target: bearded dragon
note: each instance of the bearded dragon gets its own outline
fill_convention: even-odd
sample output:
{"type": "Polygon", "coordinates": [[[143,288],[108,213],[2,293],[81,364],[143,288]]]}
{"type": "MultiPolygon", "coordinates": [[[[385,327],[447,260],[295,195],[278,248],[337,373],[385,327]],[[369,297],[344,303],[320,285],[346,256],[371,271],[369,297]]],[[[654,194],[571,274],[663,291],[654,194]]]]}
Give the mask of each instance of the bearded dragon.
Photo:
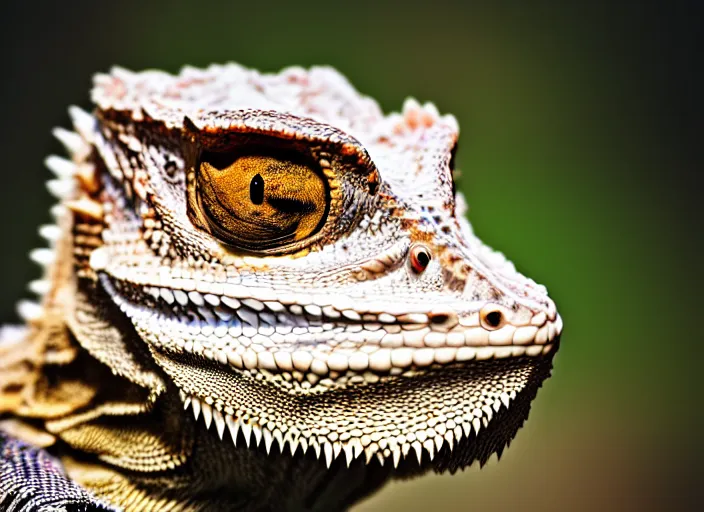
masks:
{"type": "Polygon", "coordinates": [[[478,240],[466,218],[467,206],[453,179],[459,125],[453,117],[409,98],[400,113],[384,115],[375,101],[360,94],[334,69],[292,67],[271,75],[230,64],[199,69],[186,67],[176,76],[159,71],[133,72],[118,68],[94,78],[93,113],[70,107],[74,130],[55,129],[70,158],[50,156],[45,163],[55,176],[46,186],[59,201],[51,210],[57,224],[39,229],[49,246],[30,253],[45,274],[29,286],[41,301],[19,303],[25,326],[4,327],[0,349],[0,507],[19,510],[342,510],[395,476],[460,469],[502,451],[527,417],[530,403],[551,369],[563,324],[545,288],[519,273],[510,261],[478,240]]]}

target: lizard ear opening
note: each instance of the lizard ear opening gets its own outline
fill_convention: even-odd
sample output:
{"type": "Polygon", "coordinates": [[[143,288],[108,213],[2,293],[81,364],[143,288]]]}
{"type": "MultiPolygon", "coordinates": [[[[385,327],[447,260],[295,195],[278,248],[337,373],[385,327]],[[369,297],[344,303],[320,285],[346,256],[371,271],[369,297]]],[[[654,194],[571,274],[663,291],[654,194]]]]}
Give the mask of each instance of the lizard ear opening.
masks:
{"type": "Polygon", "coordinates": [[[201,156],[196,175],[197,205],[209,231],[223,242],[236,248],[252,251],[280,250],[291,244],[303,241],[318,231],[325,222],[329,208],[330,200],[326,180],[316,169],[292,155],[217,153],[205,152],[201,156]]]}

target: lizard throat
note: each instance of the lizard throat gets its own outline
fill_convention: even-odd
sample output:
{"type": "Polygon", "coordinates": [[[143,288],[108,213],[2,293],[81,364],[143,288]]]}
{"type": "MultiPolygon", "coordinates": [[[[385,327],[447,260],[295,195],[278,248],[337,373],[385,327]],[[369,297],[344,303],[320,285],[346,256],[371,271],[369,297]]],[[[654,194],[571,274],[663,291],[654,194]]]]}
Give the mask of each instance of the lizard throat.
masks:
{"type": "Polygon", "coordinates": [[[364,454],[367,464],[375,456],[381,464],[391,461],[395,467],[404,462],[421,464],[434,461],[436,457],[467,449],[467,445],[496,436],[495,423],[502,423],[501,440],[489,453],[499,450],[512,438],[515,431],[510,428],[503,430],[506,424],[520,426],[527,415],[527,406],[534,397],[540,383],[549,375],[552,356],[463,363],[426,371],[409,378],[402,376],[379,379],[376,383],[318,392],[292,395],[254,375],[237,372],[224,372],[220,366],[189,358],[179,360],[154,351],[156,360],[179,387],[185,411],[190,409],[196,421],[224,441],[264,447],[268,453],[274,448],[282,452],[311,451],[330,466],[342,453],[348,466],[364,454]]]}

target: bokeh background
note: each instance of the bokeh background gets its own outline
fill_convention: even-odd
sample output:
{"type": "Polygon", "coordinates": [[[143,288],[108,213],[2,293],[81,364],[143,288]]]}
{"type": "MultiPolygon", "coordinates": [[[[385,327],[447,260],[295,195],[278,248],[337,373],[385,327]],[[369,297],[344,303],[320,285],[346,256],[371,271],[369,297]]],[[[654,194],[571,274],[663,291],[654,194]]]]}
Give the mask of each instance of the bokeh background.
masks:
{"type": "Polygon", "coordinates": [[[330,64],[345,74],[359,90],[378,99],[384,110],[398,110],[407,95],[436,103],[441,112],[454,112],[463,128],[457,166],[462,170],[461,187],[470,201],[470,217],[480,237],[503,251],[527,274],[548,286],[567,325],[553,375],[538,396],[528,422],[499,463],[495,458],[483,469],[473,467],[457,475],[433,475],[392,484],[356,507],[356,511],[501,510],[702,510],[703,421],[701,416],[704,331],[701,326],[702,166],[701,58],[695,44],[704,23],[699,2],[568,3],[562,2],[338,2],[125,0],[117,2],[3,2],[1,9],[0,152],[3,158],[0,186],[0,321],[16,321],[14,304],[38,272],[25,255],[41,242],[35,228],[49,220],[50,197],[41,183],[50,176],[41,163],[45,155],[61,150],[49,133],[51,126],[68,124],[67,104],[87,106],[91,74],[116,64],[135,69],[154,67],[176,72],[182,64],[204,65],[231,60],[272,72],[288,65],[330,64]]]}

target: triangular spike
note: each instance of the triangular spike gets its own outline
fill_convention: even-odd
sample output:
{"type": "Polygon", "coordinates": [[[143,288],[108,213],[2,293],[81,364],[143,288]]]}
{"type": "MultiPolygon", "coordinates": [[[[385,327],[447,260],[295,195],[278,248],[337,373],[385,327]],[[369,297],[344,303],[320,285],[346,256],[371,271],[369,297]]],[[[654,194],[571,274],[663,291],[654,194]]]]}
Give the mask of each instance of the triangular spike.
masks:
{"type": "Polygon", "coordinates": [[[404,101],[402,107],[402,111],[404,114],[415,111],[420,110],[421,107],[419,102],[415,98],[411,97],[407,97],[404,101]]]}
{"type": "Polygon", "coordinates": [[[363,451],[363,447],[361,442],[359,438],[355,438],[350,441],[350,445],[351,445],[354,451],[354,458],[356,458],[360,456],[361,455],[363,451]]]}
{"type": "Polygon", "coordinates": [[[459,132],[459,124],[455,116],[451,114],[445,114],[442,118],[445,124],[451,128],[454,132],[459,132]]]}
{"type": "Polygon", "coordinates": [[[55,243],[59,239],[61,235],[61,228],[54,224],[41,225],[38,231],[39,235],[51,243],[55,243]]]}
{"type": "Polygon", "coordinates": [[[315,453],[316,459],[320,459],[321,452],[321,448],[317,441],[315,439],[311,439],[310,441],[310,445],[312,446],[315,453]]]}
{"type": "Polygon", "coordinates": [[[196,398],[192,398],[192,404],[194,416],[196,420],[198,420],[200,415],[201,409],[201,405],[200,401],[196,398]]]}
{"type": "Polygon", "coordinates": [[[68,212],[67,207],[61,203],[57,203],[50,207],[49,211],[54,220],[58,222],[65,217],[68,212]]]}
{"type": "Polygon", "coordinates": [[[434,438],[436,448],[437,452],[441,452],[440,451],[444,442],[444,438],[442,436],[438,435],[437,434],[434,438]]]}
{"type": "Polygon", "coordinates": [[[72,157],[81,158],[86,155],[90,148],[90,146],[84,141],[82,137],[75,132],[59,127],[52,129],[52,133],[56,139],[60,141],[66,150],[72,157]]]}
{"type": "Polygon", "coordinates": [[[206,402],[201,403],[201,409],[203,414],[203,418],[207,429],[209,429],[211,425],[212,419],[212,409],[210,405],[206,402]]]}
{"type": "Polygon", "coordinates": [[[301,446],[302,454],[304,454],[307,452],[308,446],[308,440],[304,437],[300,437],[299,441],[301,446]]]}
{"type": "Polygon", "coordinates": [[[8,325],[3,325],[0,329],[0,339],[4,345],[4,346],[17,345],[25,341],[29,330],[26,325],[16,325],[10,324],[8,325]]]}
{"type": "Polygon", "coordinates": [[[255,446],[259,446],[261,444],[262,436],[262,431],[260,427],[255,425],[254,425],[252,429],[254,436],[255,442],[255,446]]]}
{"type": "Polygon", "coordinates": [[[423,108],[429,116],[430,116],[434,119],[435,119],[439,118],[439,113],[438,109],[434,103],[430,102],[426,102],[423,106],[423,108]]]}
{"type": "Polygon", "coordinates": [[[501,403],[500,399],[496,399],[493,403],[493,407],[494,411],[498,413],[501,407],[501,403]]]}
{"type": "Polygon", "coordinates": [[[422,446],[420,442],[418,441],[414,441],[411,445],[414,450],[415,451],[419,466],[422,462],[422,446]]]}
{"type": "Polygon", "coordinates": [[[225,421],[221,413],[217,409],[213,409],[213,417],[220,440],[222,441],[225,427],[225,421]]]}
{"type": "Polygon", "coordinates": [[[401,452],[400,448],[396,447],[397,448],[392,449],[393,461],[394,468],[397,468],[400,461],[401,453],[401,452]]]}
{"type": "Polygon", "coordinates": [[[352,461],[354,457],[352,444],[348,443],[343,444],[343,450],[344,450],[347,467],[349,468],[352,461]]]}
{"type": "Polygon", "coordinates": [[[376,452],[376,456],[381,466],[382,465],[383,467],[385,460],[383,454],[380,452],[376,452]]]}
{"type": "Polygon", "coordinates": [[[239,425],[234,419],[231,415],[226,414],[224,419],[230,433],[232,441],[235,446],[237,445],[237,437],[239,429],[239,425]]]}
{"type": "Polygon", "coordinates": [[[283,452],[284,448],[284,440],[282,432],[278,429],[274,429],[273,432],[273,436],[279,447],[280,452],[283,452]]]}
{"type": "Polygon", "coordinates": [[[22,300],[17,303],[16,308],[17,313],[20,317],[22,319],[26,321],[34,321],[40,319],[43,315],[43,309],[41,305],[36,302],[28,300],[22,300]]]}
{"type": "Polygon", "coordinates": [[[297,440],[290,439],[289,438],[288,443],[290,450],[292,456],[295,456],[295,454],[299,446],[299,441],[297,440]]]}
{"type": "Polygon", "coordinates": [[[493,416],[493,411],[490,406],[486,405],[484,405],[483,407],[482,405],[482,410],[485,414],[488,421],[492,421],[491,420],[493,416]]]}
{"type": "Polygon", "coordinates": [[[370,446],[364,449],[364,450],[366,458],[366,464],[369,464],[373,455],[374,455],[375,451],[376,450],[372,450],[372,446],[370,446]]]}
{"type": "Polygon", "coordinates": [[[72,180],[60,179],[54,179],[52,180],[48,180],[46,183],[47,190],[56,198],[60,200],[67,199],[75,192],[75,184],[72,180]]]}
{"type": "Polygon", "coordinates": [[[42,279],[40,279],[31,281],[28,285],[28,289],[32,292],[41,297],[45,295],[50,291],[51,287],[51,281],[42,279]]]}
{"type": "Polygon", "coordinates": [[[265,448],[268,455],[270,452],[273,440],[273,436],[271,432],[266,428],[263,428],[263,435],[265,446],[265,448]]]}
{"type": "Polygon", "coordinates": [[[435,453],[435,448],[434,443],[432,439],[428,438],[423,444],[423,446],[428,453],[431,461],[434,457],[435,453]]]}
{"type": "Polygon", "coordinates": [[[481,423],[480,419],[475,417],[472,421],[472,424],[476,434],[478,435],[479,432],[481,427],[481,423]]]}
{"type": "Polygon", "coordinates": [[[325,442],[323,447],[325,455],[326,463],[326,467],[330,468],[333,458],[333,448],[332,446],[329,442],[325,442]]]}
{"type": "Polygon", "coordinates": [[[510,401],[510,397],[509,396],[506,392],[502,392],[500,395],[500,398],[502,402],[507,409],[509,408],[510,401]]]}
{"type": "Polygon", "coordinates": [[[404,458],[406,458],[407,457],[411,447],[409,443],[405,443],[401,445],[401,452],[404,458]]]}
{"type": "Polygon", "coordinates": [[[444,438],[448,445],[450,449],[452,449],[454,445],[454,434],[452,430],[449,430],[445,433],[444,438]]]}
{"type": "Polygon", "coordinates": [[[252,427],[246,422],[242,422],[241,427],[242,432],[245,440],[246,446],[249,447],[250,445],[250,439],[252,431],[252,427]]]}
{"type": "Polygon", "coordinates": [[[459,425],[457,425],[454,430],[454,434],[455,440],[459,443],[463,435],[463,431],[461,426],[459,425]]]}
{"type": "Polygon", "coordinates": [[[333,443],[333,454],[334,458],[336,458],[340,455],[342,448],[342,447],[341,443],[336,441],[336,442],[333,443]]]}
{"type": "Polygon", "coordinates": [[[69,106],[69,114],[72,119],[73,125],[76,130],[80,135],[84,139],[88,142],[93,142],[96,120],[92,115],[76,106],[69,106]]]}
{"type": "Polygon", "coordinates": [[[38,248],[30,251],[29,256],[31,260],[40,265],[46,267],[52,264],[55,260],[56,254],[54,250],[47,248],[38,248]]]}
{"type": "Polygon", "coordinates": [[[76,172],[77,168],[76,164],[70,160],[55,155],[47,156],[44,161],[45,166],[60,180],[65,180],[70,182],[76,172]]]}
{"type": "Polygon", "coordinates": [[[461,424],[465,437],[469,438],[471,433],[471,425],[470,423],[465,421],[461,424]]]}
{"type": "Polygon", "coordinates": [[[186,396],[184,400],[184,404],[183,406],[184,410],[187,410],[191,404],[192,399],[191,398],[190,396],[186,396]]]}

